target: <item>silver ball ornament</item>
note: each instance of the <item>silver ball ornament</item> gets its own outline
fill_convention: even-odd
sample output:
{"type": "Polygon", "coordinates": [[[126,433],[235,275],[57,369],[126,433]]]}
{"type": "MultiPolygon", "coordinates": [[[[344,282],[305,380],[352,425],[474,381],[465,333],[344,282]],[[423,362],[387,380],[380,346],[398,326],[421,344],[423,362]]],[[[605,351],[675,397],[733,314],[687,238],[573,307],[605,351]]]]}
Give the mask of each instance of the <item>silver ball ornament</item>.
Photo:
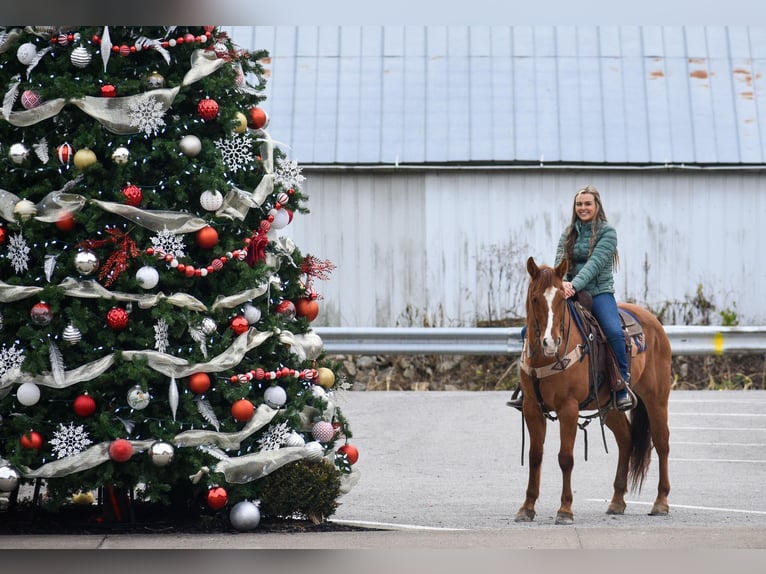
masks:
{"type": "Polygon", "coordinates": [[[123,146],[120,146],[114,150],[111,157],[115,164],[124,165],[128,163],[130,154],[129,149],[123,146]]]}
{"type": "Polygon", "coordinates": [[[30,42],[21,45],[17,50],[16,54],[17,58],[21,64],[26,65],[31,64],[34,60],[37,54],[37,50],[36,45],[30,42]]]}
{"type": "Polygon", "coordinates": [[[163,441],[157,441],[152,444],[149,450],[149,455],[150,459],[155,466],[162,467],[166,466],[172,462],[174,457],[175,449],[170,443],[163,441]]]}
{"type": "Polygon", "coordinates": [[[74,261],[75,269],[82,275],[92,275],[99,267],[99,260],[95,253],[89,250],[83,250],[75,254],[74,261]]]}
{"type": "Polygon", "coordinates": [[[136,385],[128,391],[127,400],[129,406],[135,410],[142,410],[148,406],[150,401],[150,396],[148,392],[143,390],[140,385],[136,385]]]}
{"type": "Polygon", "coordinates": [[[197,136],[193,135],[186,135],[181,138],[179,143],[179,147],[184,154],[189,157],[196,157],[201,151],[202,145],[201,141],[197,136]]]}
{"type": "Polygon", "coordinates": [[[159,72],[155,70],[146,77],[144,81],[145,87],[149,90],[164,88],[166,84],[165,78],[159,72]]]}
{"type": "Polygon", "coordinates": [[[10,465],[0,466],[0,492],[11,492],[15,490],[21,477],[18,471],[10,465]]]}
{"type": "Polygon", "coordinates": [[[30,154],[30,150],[25,144],[21,143],[16,143],[11,145],[9,151],[8,156],[11,161],[16,165],[20,165],[24,163],[28,158],[30,154]]]}
{"type": "Polygon", "coordinates": [[[217,330],[217,325],[214,319],[210,318],[211,317],[207,317],[202,320],[201,329],[204,334],[208,336],[213,335],[217,330]]]}
{"type": "Polygon", "coordinates": [[[275,385],[267,388],[264,392],[264,400],[268,406],[277,409],[281,407],[286,403],[287,395],[283,387],[275,385]]]}
{"type": "Polygon", "coordinates": [[[229,513],[229,520],[232,526],[239,531],[247,531],[255,529],[260,522],[261,517],[259,508],[257,504],[250,501],[245,500],[237,503],[232,507],[229,513]]]}

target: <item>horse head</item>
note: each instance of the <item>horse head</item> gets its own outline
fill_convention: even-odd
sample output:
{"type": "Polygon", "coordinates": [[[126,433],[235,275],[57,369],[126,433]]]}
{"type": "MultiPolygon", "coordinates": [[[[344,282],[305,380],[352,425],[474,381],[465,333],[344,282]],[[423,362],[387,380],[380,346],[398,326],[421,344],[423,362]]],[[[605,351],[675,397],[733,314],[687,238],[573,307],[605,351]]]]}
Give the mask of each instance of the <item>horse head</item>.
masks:
{"type": "Polygon", "coordinates": [[[569,267],[566,258],[554,268],[546,265],[538,266],[533,257],[529,257],[527,264],[527,269],[530,276],[527,298],[527,331],[531,348],[541,346],[544,355],[549,357],[556,356],[562,341],[563,321],[566,305],[566,301],[563,290],[563,279],[569,267]]]}

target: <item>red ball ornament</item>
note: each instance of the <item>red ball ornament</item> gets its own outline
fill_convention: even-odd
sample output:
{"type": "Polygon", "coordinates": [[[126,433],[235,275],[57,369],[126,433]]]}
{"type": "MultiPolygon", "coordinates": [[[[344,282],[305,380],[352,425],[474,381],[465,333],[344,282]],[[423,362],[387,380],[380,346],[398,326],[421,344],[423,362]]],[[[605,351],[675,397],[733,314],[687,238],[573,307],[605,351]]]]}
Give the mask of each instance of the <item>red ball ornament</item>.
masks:
{"type": "Polygon", "coordinates": [[[255,410],[253,405],[248,399],[239,399],[231,406],[231,413],[234,419],[239,422],[246,422],[252,418],[255,410]]]}
{"type": "Polygon", "coordinates": [[[61,216],[54,224],[59,230],[64,231],[70,231],[74,229],[76,225],[76,222],[72,214],[68,212],[64,212],[61,216]]]}
{"type": "Polygon", "coordinates": [[[5,227],[0,227],[0,245],[4,244],[6,242],[7,238],[7,231],[5,227]]]}
{"type": "Polygon", "coordinates": [[[296,313],[296,308],[292,301],[286,300],[281,300],[275,307],[275,312],[283,316],[285,319],[290,320],[294,318],[296,313]]]}
{"type": "Polygon", "coordinates": [[[219,240],[218,232],[212,226],[206,226],[197,231],[196,235],[196,239],[198,246],[204,249],[210,249],[217,245],[219,240]]]}
{"type": "Polygon", "coordinates": [[[236,316],[230,321],[230,326],[236,335],[240,335],[246,332],[249,328],[249,323],[244,316],[236,316]]]}
{"type": "Polygon", "coordinates": [[[199,116],[203,119],[209,121],[214,120],[218,115],[219,110],[219,106],[217,102],[210,98],[205,98],[198,103],[197,110],[199,116]]]}
{"type": "Polygon", "coordinates": [[[134,450],[133,445],[126,439],[116,439],[109,445],[108,452],[110,458],[116,462],[126,462],[133,456],[134,450]]]}
{"type": "Polygon", "coordinates": [[[221,487],[213,487],[208,490],[207,497],[207,502],[209,507],[215,510],[218,510],[222,508],[227,504],[228,500],[228,495],[225,489],[221,487]]]}
{"type": "Polygon", "coordinates": [[[74,151],[72,146],[66,142],[56,147],[57,153],[57,157],[59,161],[62,165],[69,165],[74,155],[74,151]]]}
{"type": "Polygon", "coordinates": [[[77,396],[73,403],[73,410],[78,416],[85,417],[92,415],[96,409],[96,402],[92,397],[86,394],[77,396]]]}
{"type": "Polygon", "coordinates": [[[37,431],[31,431],[21,436],[20,443],[23,448],[30,449],[39,450],[43,445],[43,441],[42,437],[37,431]]]}
{"type": "Polygon", "coordinates": [[[301,298],[295,301],[295,312],[297,316],[304,317],[310,322],[314,320],[318,316],[319,310],[319,305],[315,299],[306,297],[308,298],[301,298]]]}
{"type": "Polygon", "coordinates": [[[142,198],[142,191],[137,185],[129,184],[122,188],[122,193],[125,198],[128,205],[136,207],[141,204],[142,198]]]}
{"type": "Polygon", "coordinates": [[[112,307],[107,314],[107,324],[110,329],[115,330],[124,330],[128,325],[129,316],[125,309],[118,307],[112,307]]]}
{"type": "Polygon", "coordinates": [[[100,92],[101,96],[110,98],[112,97],[116,97],[117,93],[115,85],[110,84],[106,84],[100,87],[100,92]]]}
{"type": "Polygon", "coordinates": [[[52,321],[53,317],[50,305],[45,302],[38,302],[30,309],[30,317],[33,323],[39,326],[43,326],[47,325],[52,321]]]}
{"type": "Polygon", "coordinates": [[[268,116],[266,112],[262,109],[258,107],[254,107],[249,110],[248,126],[254,129],[260,129],[264,127],[268,124],[268,116]]]}
{"type": "Polygon", "coordinates": [[[208,391],[211,385],[211,381],[209,375],[203,372],[192,374],[189,378],[189,388],[192,392],[196,394],[200,394],[204,393],[208,391]]]}
{"type": "Polygon", "coordinates": [[[26,90],[22,92],[21,98],[21,102],[23,107],[28,110],[39,106],[42,101],[40,95],[36,91],[32,90],[26,90]]]}
{"type": "Polygon", "coordinates": [[[357,462],[359,456],[358,449],[353,445],[348,443],[337,449],[337,454],[345,455],[349,463],[353,465],[357,462]]]}

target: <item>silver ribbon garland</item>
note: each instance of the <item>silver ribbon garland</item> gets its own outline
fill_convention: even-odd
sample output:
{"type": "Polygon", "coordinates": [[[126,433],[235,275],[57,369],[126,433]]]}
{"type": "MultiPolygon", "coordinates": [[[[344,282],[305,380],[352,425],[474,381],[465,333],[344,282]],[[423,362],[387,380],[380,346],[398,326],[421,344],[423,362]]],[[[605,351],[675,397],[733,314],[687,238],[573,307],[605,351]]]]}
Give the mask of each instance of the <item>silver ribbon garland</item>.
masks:
{"type": "Polygon", "coordinates": [[[144,228],[155,232],[168,231],[178,234],[194,232],[208,225],[205,220],[188,213],[182,212],[155,210],[144,210],[129,205],[92,199],[91,203],[110,213],[118,215],[144,228]]]}

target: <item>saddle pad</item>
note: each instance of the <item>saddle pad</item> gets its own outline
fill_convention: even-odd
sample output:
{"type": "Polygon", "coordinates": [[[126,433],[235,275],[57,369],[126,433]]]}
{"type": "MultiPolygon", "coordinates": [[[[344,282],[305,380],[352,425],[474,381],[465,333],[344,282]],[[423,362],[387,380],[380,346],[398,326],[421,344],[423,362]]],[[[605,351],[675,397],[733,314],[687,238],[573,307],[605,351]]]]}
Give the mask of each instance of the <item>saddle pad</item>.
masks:
{"type": "Polygon", "coordinates": [[[619,308],[619,314],[621,319],[623,330],[627,339],[631,342],[631,356],[635,356],[640,353],[646,350],[646,343],[642,327],[636,316],[626,310],[619,308]]]}

